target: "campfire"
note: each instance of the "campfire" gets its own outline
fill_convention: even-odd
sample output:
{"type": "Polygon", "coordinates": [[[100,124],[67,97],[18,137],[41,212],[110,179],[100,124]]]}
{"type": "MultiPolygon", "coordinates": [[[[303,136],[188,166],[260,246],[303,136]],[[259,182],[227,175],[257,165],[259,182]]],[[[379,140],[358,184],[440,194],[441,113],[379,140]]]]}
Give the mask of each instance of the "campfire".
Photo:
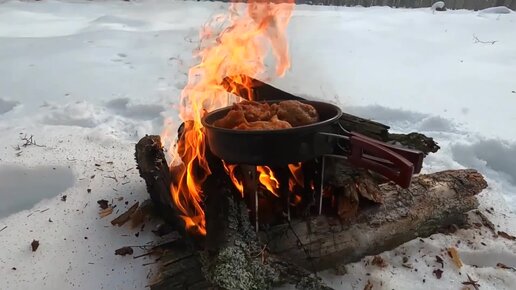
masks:
{"type": "MultiPolygon", "coordinates": [[[[206,220],[203,200],[207,197],[202,186],[217,165],[209,163],[206,155],[211,153],[222,160],[225,171],[252,211],[255,226],[258,231],[261,216],[274,220],[285,214],[290,221],[292,211],[322,214],[323,203],[335,203],[331,187],[327,188],[324,179],[325,158],[342,158],[348,160],[352,165],[373,170],[405,187],[409,185],[412,174],[418,173],[422,166],[423,153],[391,146],[360,134],[346,130],[338,121],[342,114],[341,110],[333,104],[303,100],[269,86],[269,95],[255,93],[257,81],[250,76],[261,76],[265,71],[265,60],[270,46],[277,61],[276,74],[281,77],[290,66],[287,41],[285,33],[294,4],[290,3],[275,4],[250,1],[244,14],[235,4],[231,9],[232,15],[227,19],[216,19],[217,22],[229,21],[228,28],[218,34],[211,30],[211,26],[206,26],[201,33],[201,43],[207,43],[198,51],[201,62],[190,70],[188,83],[182,93],[179,109],[183,122],[178,139],[166,128],[162,138],[173,146],[167,151],[171,154],[171,169],[174,173],[171,188],[174,204],[179,211],[187,229],[200,235],[206,235],[206,220]],[[321,116],[321,121],[296,128],[252,131],[223,130],[213,124],[228,113],[231,104],[242,99],[254,101],[295,100],[298,104],[309,106],[321,116]]],[[[291,110],[283,114],[292,115],[297,112],[291,110]]]]}
{"type": "MultiPolygon", "coordinates": [[[[258,78],[267,79],[267,56],[270,50],[276,61],[275,76],[283,76],[290,66],[286,29],[294,7],[293,2],[277,4],[251,0],[247,6],[232,4],[228,15],[217,17],[201,31],[201,44],[198,52],[199,64],[190,69],[188,83],[182,92],[179,107],[182,123],[177,131],[171,126],[166,126],[162,136],[146,136],[136,145],[136,159],[150,194],[162,217],[186,238],[180,244],[175,243],[167,249],[189,261],[188,266],[178,265],[176,260],[165,262],[166,272],[184,275],[176,285],[214,285],[227,289],[264,289],[279,281],[297,284],[321,285],[314,271],[381,251],[421,235],[429,235],[446,224],[464,222],[463,213],[477,205],[474,196],[485,185],[467,186],[482,179],[474,171],[462,171],[412,178],[421,171],[424,156],[440,149],[432,139],[420,134],[389,134],[388,126],[344,113],[342,109],[330,103],[303,99],[262,82],[258,78]],[[279,113],[283,106],[290,106],[313,117],[308,123],[298,123],[292,120],[293,112],[279,113]],[[224,127],[217,124],[232,114],[239,114],[241,123],[224,127]],[[265,117],[251,116],[253,108],[266,108],[265,117]],[[226,27],[221,31],[213,30],[217,26],[226,27]]],[[[157,284],[164,286],[172,282],[161,276],[157,284]]]]}
{"type": "MultiPolygon", "coordinates": [[[[276,74],[281,77],[290,66],[287,41],[285,33],[294,5],[292,0],[278,5],[261,1],[249,1],[245,11],[237,3],[232,4],[228,15],[218,16],[201,30],[201,47],[197,53],[200,60],[199,64],[191,68],[188,75],[188,82],[182,93],[179,107],[181,119],[186,122],[179,146],[168,149],[171,154],[173,166],[177,161],[183,164],[178,170],[171,187],[174,203],[181,212],[185,223],[189,229],[203,235],[207,234],[204,210],[201,204],[204,197],[201,187],[211,170],[206,157],[206,144],[201,119],[205,113],[231,104],[236,98],[229,95],[222,81],[228,76],[258,76],[265,73],[265,60],[270,48],[277,62],[276,74]],[[227,25],[223,31],[213,31],[215,25],[227,25]]],[[[230,85],[234,88],[250,88],[249,78],[233,77],[230,85]]],[[[167,126],[162,136],[174,147],[175,134],[167,126]]],[[[253,98],[249,93],[248,98],[253,98]]]]}

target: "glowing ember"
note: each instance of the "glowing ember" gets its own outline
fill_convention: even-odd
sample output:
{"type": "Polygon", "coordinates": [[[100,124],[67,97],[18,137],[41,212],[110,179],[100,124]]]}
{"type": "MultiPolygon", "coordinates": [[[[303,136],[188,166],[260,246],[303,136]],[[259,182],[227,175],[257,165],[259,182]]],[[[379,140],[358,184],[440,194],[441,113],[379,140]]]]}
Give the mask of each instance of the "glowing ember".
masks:
{"type": "MultiPolygon", "coordinates": [[[[196,56],[200,59],[200,63],[189,70],[188,82],[182,93],[179,105],[180,111],[180,117],[186,124],[182,139],[178,144],[177,148],[173,147],[168,150],[173,160],[173,166],[182,163],[179,167],[174,167],[173,183],[171,189],[173,200],[177,208],[181,211],[187,228],[200,234],[206,234],[204,210],[201,204],[203,200],[202,184],[211,173],[205,155],[205,141],[201,123],[201,118],[205,112],[229,105],[229,95],[221,84],[223,79],[228,76],[247,75],[253,77],[260,77],[265,71],[264,61],[270,47],[277,61],[276,74],[281,77],[290,66],[287,43],[285,33],[294,5],[292,0],[287,3],[276,4],[260,1],[249,1],[247,6],[240,4],[232,3],[228,14],[216,17],[202,29],[200,35],[201,41],[200,50],[196,56]],[[226,28],[220,33],[216,31],[217,26],[226,28]]],[[[171,128],[167,125],[162,136],[166,143],[173,144],[171,128]]],[[[249,87],[247,79],[232,79],[245,87],[249,87]]]]}

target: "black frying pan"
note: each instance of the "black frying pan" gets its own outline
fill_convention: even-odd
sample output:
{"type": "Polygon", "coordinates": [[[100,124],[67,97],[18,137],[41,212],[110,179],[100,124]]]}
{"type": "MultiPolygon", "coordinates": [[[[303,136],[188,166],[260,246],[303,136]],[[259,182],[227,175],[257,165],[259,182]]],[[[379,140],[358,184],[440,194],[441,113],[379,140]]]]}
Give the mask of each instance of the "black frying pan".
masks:
{"type": "MultiPolygon", "coordinates": [[[[226,162],[236,164],[282,166],[289,164],[311,160],[324,155],[335,155],[348,159],[353,165],[373,170],[396,182],[403,187],[409,186],[414,170],[414,164],[402,155],[407,155],[412,159],[416,158],[418,163],[422,163],[422,155],[409,150],[394,147],[359,134],[348,132],[340,128],[342,134],[336,134],[339,130],[338,120],[342,113],[338,107],[329,103],[303,100],[302,102],[313,106],[319,114],[320,121],[314,124],[286,129],[273,130],[251,131],[229,129],[213,126],[215,121],[224,117],[232,107],[227,107],[208,113],[202,120],[209,149],[212,153],[226,162]]],[[[267,101],[272,104],[278,101],[267,101]]]]}
{"type": "MultiPolygon", "coordinates": [[[[309,104],[315,107],[320,117],[320,122],[310,125],[278,130],[270,130],[252,131],[228,129],[214,126],[215,121],[224,117],[232,107],[227,107],[208,113],[202,120],[211,152],[228,163],[234,163],[252,165],[265,165],[276,166],[290,164],[310,160],[325,154],[333,153],[335,144],[329,143],[323,135],[319,135],[320,132],[333,132],[332,128],[342,114],[340,108],[327,103],[312,101],[303,101],[303,103],[309,104]]],[[[273,103],[278,101],[267,101],[273,103]]]]}

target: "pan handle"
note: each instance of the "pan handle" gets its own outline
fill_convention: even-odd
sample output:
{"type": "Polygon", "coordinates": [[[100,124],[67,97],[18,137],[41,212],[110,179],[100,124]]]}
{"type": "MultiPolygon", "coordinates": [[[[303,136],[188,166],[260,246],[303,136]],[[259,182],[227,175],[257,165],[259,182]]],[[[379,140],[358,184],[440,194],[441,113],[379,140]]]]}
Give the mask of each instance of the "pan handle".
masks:
{"type": "Polygon", "coordinates": [[[414,165],[401,155],[387,148],[363,138],[359,136],[350,136],[351,152],[349,159],[350,163],[356,166],[366,168],[381,174],[393,181],[404,188],[408,188],[411,182],[412,176],[414,172],[414,165]],[[391,162],[395,166],[393,167],[386,166],[383,162],[368,158],[364,155],[367,154],[377,158],[385,159],[391,162]]]}
{"type": "Polygon", "coordinates": [[[345,139],[349,145],[350,151],[349,156],[338,156],[346,158],[352,165],[374,171],[384,176],[404,188],[406,188],[410,185],[413,173],[414,173],[414,164],[401,155],[384,146],[379,142],[373,142],[367,138],[363,138],[362,136],[352,135],[349,137],[341,135],[330,133],[319,132],[318,134],[332,138],[345,139]]]}
{"type": "Polygon", "coordinates": [[[400,155],[412,163],[414,167],[414,174],[420,173],[422,168],[423,162],[425,156],[423,152],[406,148],[404,148],[382,142],[358,133],[352,131],[350,132],[351,136],[356,136],[369,141],[369,142],[377,144],[394,152],[400,155]]]}
{"type": "Polygon", "coordinates": [[[414,174],[420,173],[422,168],[425,155],[422,151],[405,148],[393,145],[371,138],[359,133],[353,131],[349,131],[344,128],[338,121],[337,123],[339,128],[343,133],[344,135],[349,136],[357,136],[367,140],[372,143],[378,144],[378,145],[386,148],[397,153],[402,156],[413,164],[414,168],[414,174]]]}

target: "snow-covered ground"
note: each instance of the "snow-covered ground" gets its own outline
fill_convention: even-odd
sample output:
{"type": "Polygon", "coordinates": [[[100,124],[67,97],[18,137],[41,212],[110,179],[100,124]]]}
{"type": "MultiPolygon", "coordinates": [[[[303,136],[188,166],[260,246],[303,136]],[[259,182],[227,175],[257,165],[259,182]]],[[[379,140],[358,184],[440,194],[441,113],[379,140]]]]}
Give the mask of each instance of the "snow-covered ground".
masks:
{"type": "MultiPolygon", "coordinates": [[[[143,289],[155,269],[146,258],[136,259],[114,255],[114,250],[125,245],[143,245],[156,239],[150,231],[154,225],[148,223],[144,229],[114,228],[109,222],[115,215],[99,219],[97,199],[110,199],[120,212],[148,196],[136,170],[133,157],[134,144],[143,134],[160,134],[164,117],[177,116],[172,107],[185,83],[187,70],[193,62],[190,52],[196,47],[199,27],[212,16],[226,11],[226,4],[215,2],[149,1],[116,1],[0,1],[0,259],[0,289],[143,289]],[[30,243],[34,238],[42,244],[36,252],[31,252],[30,243]],[[22,146],[31,135],[37,145],[22,146]]],[[[450,11],[433,14],[429,9],[351,8],[320,7],[299,5],[296,9],[288,30],[293,66],[283,79],[273,81],[277,86],[294,93],[338,103],[349,112],[390,124],[397,131],[420,131],[436,138],[443,149],[426,159],[425,170],[429,172],[451,168],[474,167],[487,176],[490,187],[480,195],[481,209],[494,207],[494,214],[488,216],[502,230],[516,235],[516,36],[516,13],[498,14],[467,11],[450,11]]],[[[390,266],[382,269],[366,264],[370,257],[347,267],[347,275],[335,277],[330,270],[322,275],[337,289],[362,289],[368,279],[374,284],[374,289],[460,289],[468,274],[480,281],[481,289],[515,289],[516,275],[514,271],[496,268],[497,262],[516,267],[516,243],[500,238],[494,239],[483,230],[461,230],[452,236],[436,235],[423,241],[415,240],[382,255],[390,266]],[[455,268],[443,249],[456,245],[466,266],[459,271],[455,268]],[[435,254],[445,259],[443,278],[437,280],[432,272],[437,266],[435,254]],[[408,256],[412,269],[402,267],[402,256],[408,256]]]]}

